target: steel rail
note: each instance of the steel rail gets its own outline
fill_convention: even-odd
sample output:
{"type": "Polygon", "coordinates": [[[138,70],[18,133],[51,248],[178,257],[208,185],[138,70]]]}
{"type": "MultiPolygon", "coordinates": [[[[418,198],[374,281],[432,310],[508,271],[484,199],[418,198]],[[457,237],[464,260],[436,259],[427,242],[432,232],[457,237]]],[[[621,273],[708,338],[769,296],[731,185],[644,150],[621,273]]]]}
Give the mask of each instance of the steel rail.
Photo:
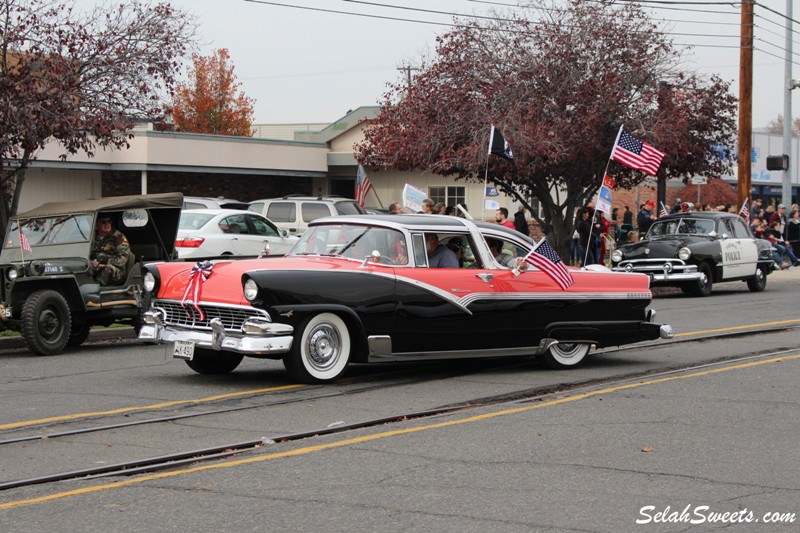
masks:
{"type": "MultiPolygon", "coordinates": [[[[292,398],[244,406],[228,407],[140,420],[132,420],[83,428],[9,438],[0,440],[0,446],[32,441],[45,440],[135,426],[168,422],[206,416],[306,402],[365,393],[375,390],[408,385],[442,378],[442,373],[433,376],[403,380],[392,383],[382,383],[341,391],[300,398],[292,398]]],[[[757,330],[745,330],[722,332],[668,340],[656,343],[644,343],[601,349],[591,355],[598,355],[623,352],[640,349],[645,346],[663,346],[693,342],[701,342],[716,338],[730,338],[768,333],[778,331],[786,331],[800,328],[799,324],[788,324],[773,326],[757,330]]],[[[445,378],[467,375],[477,372],[476,370],[463,370],[458,372],[452,371],[443,373],[445,378]]],[[[509,358],[507,368],[529,364],[529,360],[521,362],[509,358]]],[[[89,420],[98,417],[94,415],[81,419],[74,419],[59,423],[59,425],[73,424],[82,420],[89,420]]],[[[415,371],[405,368],[396,374],[411,373],[417,375],[415,371]]],[[[437,365],[436,370],[449,369],[449,364],[437,365]]],[[[517,393],[506,393],[504,397],[513,396],[517,393]]],[[[642,376],[638,372],[630,377],[642,376]]],[[[576,385],[584,385],[590,382],[581,382],[576,385]]],[[[195,405],[191,404],[185,407],[190,408],[195,405]]]]}

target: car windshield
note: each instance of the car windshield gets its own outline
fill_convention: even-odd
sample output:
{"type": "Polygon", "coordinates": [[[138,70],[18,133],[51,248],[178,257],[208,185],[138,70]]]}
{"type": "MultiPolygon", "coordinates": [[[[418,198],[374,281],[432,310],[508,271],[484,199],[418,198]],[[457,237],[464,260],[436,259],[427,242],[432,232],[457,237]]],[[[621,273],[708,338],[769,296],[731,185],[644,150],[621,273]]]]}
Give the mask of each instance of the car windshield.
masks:
{"type": "Polygon", "coordinates": [[[32,219],[12,222],[4,248],[20,248],[20,236],[23,235],[31,247],[81,242],[89,241],[91,237],[92,215],[88,214],[82,214],[32,219]]]}
{"type": "Polygon", "coordinates": [[[214,215],[203,213],[191,213],[183,212],[181,215],[179,225],[179,230],[195,230],[200,228],[205,225],[208,221],[212,219],[214,215]]]}
{"type": "Polygon", "coordinates": [[[710,235],[715,229],[715,224],[713,220],[709,219],[683,218],[681,219],[674,219],[662,221],[656,221],[651,227],[647,235],[648,238],[680,234],[710,235]]]}
{"type": "Polygon", "coordinates": [[[396,230],[373,226],[338,224],[314,226],[303,234],[301,238],[287,255],[315,255],[345,257],[353,259],[362,260],[376,250],[380,253],[381,257],[390,259],[393,264],[408,264],[408,258],[406,241],[404,235],[396,230]]]}

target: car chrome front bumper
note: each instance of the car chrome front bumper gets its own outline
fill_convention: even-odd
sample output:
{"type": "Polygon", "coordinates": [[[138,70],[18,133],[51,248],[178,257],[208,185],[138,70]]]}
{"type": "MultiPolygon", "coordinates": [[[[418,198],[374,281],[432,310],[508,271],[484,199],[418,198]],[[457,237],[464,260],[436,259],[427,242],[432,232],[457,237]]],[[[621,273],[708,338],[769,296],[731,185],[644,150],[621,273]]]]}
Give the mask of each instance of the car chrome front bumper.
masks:
{"type": "Polygon", "coordinates": [[[159,313],[150,311],[144,314],[144,324],[140,330],[138,338],[146,342],[157,343],[173,343],[177,341],[193,342],[197,347],[220,351],[230,351],[250,355],[267,355],[287,353],[291,348],[293,340],[293,327],[287,324],[273,323],[260,320],[247,320],[241,329],[249,332],[235,333],[225,330],[221,320],[217,318],[211,320],[211,331],[175,327],[164,324],[159,313]]]}
{"type": "Polygon", "coordinates": [[[619,265],[612,268],[612,272],[638,273],[647,275],[651,278],[651,283],[657,283],[670,284],[684,282],[698,281],[703,278],[703,274],[698,270],[696,265],[689,265],[681,263],[654,259],[634,262],[622,261],[619,265]]]}

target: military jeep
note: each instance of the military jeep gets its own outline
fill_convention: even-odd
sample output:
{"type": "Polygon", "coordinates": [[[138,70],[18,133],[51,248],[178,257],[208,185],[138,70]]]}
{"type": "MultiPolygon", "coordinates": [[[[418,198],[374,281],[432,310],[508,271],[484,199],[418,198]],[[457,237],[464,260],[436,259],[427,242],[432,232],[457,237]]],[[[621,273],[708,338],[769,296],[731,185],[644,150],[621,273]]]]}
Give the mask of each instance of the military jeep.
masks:
{"type": "Polygon", "coordinates": [[[19,330],[30,351],[43,355],[53,355],[62,352],[66,346],[78,346],[85,341],[93,325],[110,325],[116,322],[128,323],[138,330],[142,315],[149,303],[144,301],[142,288],[143,264],[174,259],[174,246],[183,200],[182,193],[109,197],[73,202],[49,203],[11,218],[0,255],[0,329],[19,330]],[[124,282],[113,286],[101,286],[95,278],[90,258],[98,213],[112,218],[114,228],[122,232],[129,242],[131,254],[123,273],[124,282]]]}

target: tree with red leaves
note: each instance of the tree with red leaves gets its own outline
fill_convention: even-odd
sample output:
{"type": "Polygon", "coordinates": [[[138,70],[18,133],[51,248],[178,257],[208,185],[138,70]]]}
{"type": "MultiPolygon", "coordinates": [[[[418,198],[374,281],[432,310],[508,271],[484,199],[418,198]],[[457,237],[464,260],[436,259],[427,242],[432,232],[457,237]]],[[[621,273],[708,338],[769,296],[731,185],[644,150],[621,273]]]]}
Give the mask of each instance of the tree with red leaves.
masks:
{"type": "Polygon", "coordinates": [[[188,82],[181,82],[178,86],[173,102],[172,116],[177,130],[186,132],[241,136],[253,136],[252,124],[254,111],[254,100],[241,93],[236,94],[241,84],[237,80],[228,50],[223,48],[218,50],[212,55],[207,57],[194,55],[188,82]]]}
{"type": "MultiPolygon", "coordinates": [[[[531,211],[565,258],[573,231],[573,210],[595,196],[600,185],[620,125],[667,154],[659,172],[664,177],[719,176],[731,169],[732,161],[723,151],[736,143],[736,102],[725,83],[715,76],[708,80],[675,71],[680,57],[665,34],[660,32],[636,3],[614,4],[574,1],[567,8],[532,10],[519,17],[460,22],[457,28],[439,37],[433,57],[424,58],[411,88],[402,83],[392,84],[382,99],[380,115],[365,127],[365,140],[355,147],[359,164],[403,170],[418,170],[480,182],[487,170],[490,183],[530,208],[530,198],[538,199],[544,211],[541,218],[531,211]],[[487,156],[490,124],[497,125],[514,152],[515,168],[502,158],[487,156]]],[[[644,180],[646,176],[612,161],[608,170],[622,188],[631,188],[644,180]]]]}
{"type": "Polygon", "coordinates": [[[0,0],[0,162],[0,231],[4,231],[10,217],[16,213],[26,170],[38,151],[50,140],[57,140],[70,155],[82,150],[92,156],[97,147],[124,148],[129,146],[130,131],[137,121],[159,120],[163,113],[163,101],[170,93],[180,66],[178,60],[193,43],[195,28],[194,19],[166,3],[151,4],[137,0],[125,0],[98,7],[87,13],[76,12],[72,1],[34,0],[0,0]]]}

